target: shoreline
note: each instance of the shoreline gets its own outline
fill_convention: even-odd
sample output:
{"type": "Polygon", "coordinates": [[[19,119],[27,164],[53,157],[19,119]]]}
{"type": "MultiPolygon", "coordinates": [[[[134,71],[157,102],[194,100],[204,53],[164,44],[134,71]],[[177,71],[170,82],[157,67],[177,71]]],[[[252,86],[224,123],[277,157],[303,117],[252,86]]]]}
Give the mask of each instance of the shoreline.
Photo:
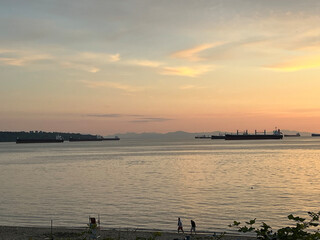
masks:
{"type": "MultiPolygon", "coordinates": [[[[216,236],[212,233],[199,232],[199,233],[190,235],[189,229],[183,233],[179,233],[172,231],[162,231],[157,229],[153,230],[123,228],[119,229],[114,229],[102,228],[101,230],[97,230],[97,236],[101,236],[97,239],[104,240],[104,239],[113,240],[137,240],[135,239],[146,240],[152,239],[161,240],[184,240],[188,235],[192,239],[198,239],[196,240],[206,239],[219,240],[217,239],[228,240],[252,240],[256,239],[255,237],[245,236],[240,234],[238,235],[227,233],[222,236],[218,232],[216,236]],[[153,238],[156,234],[157,236],[153,238]]],[[[0,240],[41,240],[45,239],[52,240],[50,239],[59,240],[78,240],[86,238],[87,240],[91,235],[85,232],[89,229],[85,227],[82,228],[78,227],[53,227],[51,236],[51,227],[30,227],[8,226],[0,226],[0,240]]]]}

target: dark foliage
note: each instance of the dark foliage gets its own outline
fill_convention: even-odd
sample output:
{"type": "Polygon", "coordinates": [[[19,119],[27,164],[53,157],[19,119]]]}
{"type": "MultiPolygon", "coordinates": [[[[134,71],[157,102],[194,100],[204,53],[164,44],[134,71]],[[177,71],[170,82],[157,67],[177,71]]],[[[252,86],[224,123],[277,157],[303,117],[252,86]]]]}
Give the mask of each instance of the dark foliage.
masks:
{"type": "Polygon", "coordinates": [[[296,217],[291,214],[288,217],[288,219],[294,221],[295,225],[291,227],[290,226],[278,229],[277,231],[273,231],[271,227],[264,222],[257,228],[253,226],[256,222],[256,219],[246,222],[246,225],[242,226],[240,222],[234,221],[235,222],[228,227],[236,227],[239,232],[245,232],[243,233],[252,232],[256,232],[257,239],[266,240],[320,240],[320,234],[319,229],[315,229],[319,224],[319,220],[320,212],[316,213],[312,212],[308,212],[310,219],[308,221],[304,218],[296,217]]]}

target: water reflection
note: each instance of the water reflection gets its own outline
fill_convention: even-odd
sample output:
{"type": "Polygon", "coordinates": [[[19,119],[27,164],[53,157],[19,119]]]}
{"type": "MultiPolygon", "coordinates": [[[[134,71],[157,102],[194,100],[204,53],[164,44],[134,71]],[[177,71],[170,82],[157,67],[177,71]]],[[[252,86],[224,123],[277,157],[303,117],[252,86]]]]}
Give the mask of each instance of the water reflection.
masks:
{"type": "Polygon", "coordinates": [[[193,219],[197,222],[198,230],[229,231],[227,225],[234,220],[248,220],[256,217],[260,220],[275,223],[277,227],[286,224],[286,216],[291,213],[303,214],[307,211],[318,211],[320,189],[319,164],[320,148],[319,140],[303,139],[296,140],[244,142],[179,140],[163,141],[123,140],[119,143],[91,143],[48,145],[20,145],[5,143],[0,145],[0,179],[1,183],[0,188],[0,225],[48,225],[51,218],[55,219],[55,224],[65,226],[83,226],[86,222],[87,216],[93,213],[100,213],[102,222],[108,223],[107,227],[137,227],[176,230],[176,219],[179,215],[186,223],[193,219]]]}

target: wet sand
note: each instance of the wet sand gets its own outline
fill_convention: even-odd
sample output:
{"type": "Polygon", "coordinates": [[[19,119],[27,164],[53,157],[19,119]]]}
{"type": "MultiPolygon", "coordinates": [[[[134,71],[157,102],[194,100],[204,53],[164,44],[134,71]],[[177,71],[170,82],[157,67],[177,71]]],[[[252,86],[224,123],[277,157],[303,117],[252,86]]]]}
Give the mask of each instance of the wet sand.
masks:
{"type": "MultiPolygon", "coordinates": [[[[180,233],[180,234],[173,232],[166,232],[158,230],[153,231],[149,230],[148,231],[136,229],[126,229],[105,229],[97,230],[97,236],[101,236],[97,239],[104,240],[147,240],[151,239],[162,240],[183,240],[189,236],[191,240],[211,239],[214,240],[222,239],[223,240],[252,240],[257,239],[253,237],[243,236],[239,233],[239,235],[233,235],[226,233],[225,235],[221,236],[219,232],[215,237],[213,233],[199,233],[191,235],[190,236],[190,232],[180,233]]],[[[0,240],[42,240],[46,239],[63,240],[72,240],[89,239],[92,235],[89,233],[87,228],[73,228],[53,227],[51,236],[51,228],[31,227],[22,227],[4,226],[0,226],[0,240]]]]}

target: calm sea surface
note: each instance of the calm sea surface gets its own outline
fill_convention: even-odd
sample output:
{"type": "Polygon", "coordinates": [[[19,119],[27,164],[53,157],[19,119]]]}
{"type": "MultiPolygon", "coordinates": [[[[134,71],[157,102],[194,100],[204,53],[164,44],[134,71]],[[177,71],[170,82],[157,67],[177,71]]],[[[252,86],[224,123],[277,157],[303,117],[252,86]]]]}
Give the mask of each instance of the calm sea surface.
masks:
{"type": "Polygon", "coordinates": [[[288,223],[286,216],[291,213],[304,217],[307,211],[320,211],[320,138],[302,137],[280,140],[237,141],[182,139],[160,140],[122,139],[116,142],[111,141],[99,142],[71,142],[43,144],[28,144],[0,143],[0,225],[39,226],[49,226],[52,218],[55,226],[82,227],[87,223],[89,215],[94,216],[100,215],[102,227],[119,227],[176,230],[177,217],[181,217],[186,229],[189,229],[190,219],[195,219],[199,231],[230,231],[227,225],[236,220],[242,221],[255,218],[259,221],[265,221],[274,227],[278,227],[288,223]]]}

